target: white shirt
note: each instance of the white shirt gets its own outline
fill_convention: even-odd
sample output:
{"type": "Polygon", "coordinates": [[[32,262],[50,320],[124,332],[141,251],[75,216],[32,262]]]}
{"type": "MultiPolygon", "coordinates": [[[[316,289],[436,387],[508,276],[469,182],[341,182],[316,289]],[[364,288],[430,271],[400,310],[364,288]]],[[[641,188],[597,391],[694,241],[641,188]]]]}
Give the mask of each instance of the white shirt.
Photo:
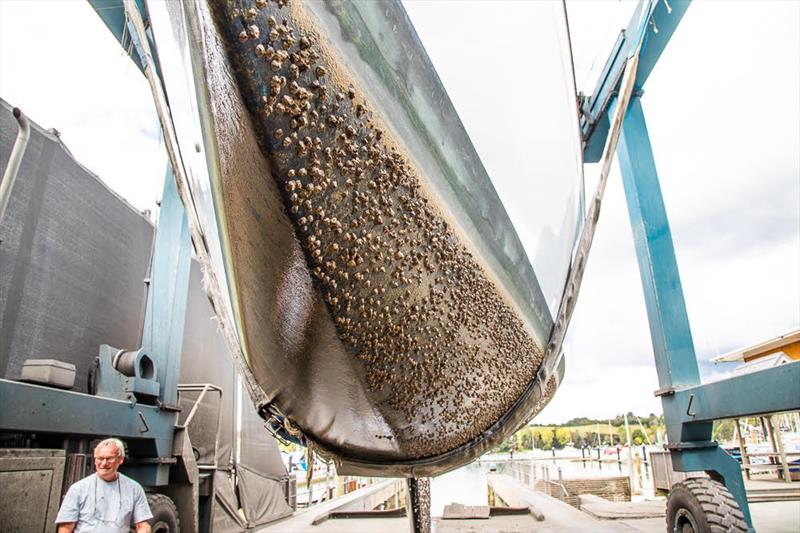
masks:
{"type": "Polygon", "coordinates": [[[104,481],[94,473],[72,485],[65,496],[56,519],[56,524],[76,522],[74,533],[128,533],[131,525],[150,519],[152,515],[143,489],[138,483],[126,476],[119,474],[116,480],[109,482],[104,481]]]}

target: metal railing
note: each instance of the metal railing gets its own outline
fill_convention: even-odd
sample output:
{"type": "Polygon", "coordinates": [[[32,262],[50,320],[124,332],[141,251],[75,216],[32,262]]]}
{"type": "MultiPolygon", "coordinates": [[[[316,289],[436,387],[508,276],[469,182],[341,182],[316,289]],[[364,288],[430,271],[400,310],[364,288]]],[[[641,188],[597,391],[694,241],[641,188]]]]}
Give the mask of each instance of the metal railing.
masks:
{"type": "Polygon", "coordinates": [[[213,450],[213,455],[214,459],[213,463],[197,463],[198,468],[202,470],[214,470],[218,468],[217,459],[217,451],[219,447],[220,430],[222,413],[221,404],[223,389],[216,385],[208,383],[202,383],[198,384],[178,384],[178,404],[180,405],[181,394],[199,392],[199,394],[193,403],[189,413],[182,423],[176,425],[177,428],[184,429],[188,429],[199,408],[208,392],[212,391],[219,394],[219,402],[217,406],[217,422],[215,440],[213,450]]]}
{"type": "Polygon", "coordinates": [[[524,485],[540,492],[544,492],[563,501],[571,496],[565,485],[561,467],[556,467],[546,464],[540,464],[531,460],[523,460],[513,461],[498,462],[498,472],[509,475],[524,485]],[[547,490],[542,490],[545,486],[547,490]]]}

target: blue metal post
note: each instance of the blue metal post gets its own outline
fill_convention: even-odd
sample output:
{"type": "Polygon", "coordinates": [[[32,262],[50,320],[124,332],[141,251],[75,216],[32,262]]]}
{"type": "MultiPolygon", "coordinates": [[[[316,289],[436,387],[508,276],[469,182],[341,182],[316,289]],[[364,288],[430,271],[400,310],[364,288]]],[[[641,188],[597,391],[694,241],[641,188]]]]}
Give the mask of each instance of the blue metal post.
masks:
{"type": "Polygon", "coordinates": [[[142,349],[157,362],[157,379],[161,385],[159,398],[162,404],[173,407],[177,402],[177,388],[180,365],[188,292],[192,247],[185,210],[180,200],[172,170],[168,167],[164,185],[155,240],[142,342],[142,349]]]}
{"type": "Polygon", "coordinates": [[[640,32],[640,13],[646,12],[651,14],[647,21],[646,36],[642,47],[634,86],[637,91],[643,87],[690,5],[692,0],[672,0],[668,2],[657,0],[642,0],[633,15],[626,30],[620,33],[593,92],[582,104],[580,126],[585,143],[584,156],[585,162],[597,162],[601,160],[610,125],[610,105],[615,99],[631,47],[638,45],[637,38],[640,32]]]}
{"type": "Polygon", "coordinates": [[[617,150],[632,228],[650,328],[651,336],[667,430],[674,467],[679,471],[705,470],[715,477],[721,477],[737,502],[751,528],[751,520],[739,464],[711,440],[713,421],[686,422],[685,413],[690,413],[692,397],[687,398],[674,392],[700,385],[700,377],[670,230],[640,99],[638,94],[630,102],[625,118],[617,150]]]}
{"type": "MultiPolygon", "coordinates": [[[[617,150],[620,164],[648,314],[660,388],[665,388],[696,385],[701,383],[671,235],[641,104],[641,97],[634,95],[631,100],[625,118],[617,150]]],[[[670,434],[671,441],[677,440],[680,434],[670,434]]]]}

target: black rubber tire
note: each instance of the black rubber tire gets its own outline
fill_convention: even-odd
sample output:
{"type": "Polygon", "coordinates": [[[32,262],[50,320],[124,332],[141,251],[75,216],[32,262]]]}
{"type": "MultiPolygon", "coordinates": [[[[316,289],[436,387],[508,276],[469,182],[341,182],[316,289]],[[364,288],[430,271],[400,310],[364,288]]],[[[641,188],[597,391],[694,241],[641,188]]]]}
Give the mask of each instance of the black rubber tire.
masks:
{"type": "Polygon", "coordinates": [[[666,519],[668,533],[705,533],[746,532],[748,528],[743,514],[734,498],[723,484],[707,478],[690,478],[673,486],[668,498],[666,519]]]}
{"type": "Polygon", "coordinates": [[[152,533],[180,533],[180,521],[177,509],[173,501],[166,495],[155,493],[148,493],[147,498],[153,518],[148,521],[151,527],[152,533]]]}

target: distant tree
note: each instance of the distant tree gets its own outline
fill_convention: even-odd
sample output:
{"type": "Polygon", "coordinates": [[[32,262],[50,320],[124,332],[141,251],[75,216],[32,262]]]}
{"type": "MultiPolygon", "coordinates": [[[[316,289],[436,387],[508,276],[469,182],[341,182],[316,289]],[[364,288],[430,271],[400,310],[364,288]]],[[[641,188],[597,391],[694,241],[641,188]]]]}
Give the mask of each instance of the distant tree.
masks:
{"type": "Polygon", "coordinates": [[[579,426],[595,424],[597,421],[584,417],[578,417],[570,420],[563,424],[563,426],[579,426]]]}
{"type": "Polygon", "coordinates": [[[571,435],[570,431],[566,428],[555,428],[553,434],[553,446],[558,449],[562,448],[571,440],[571,435]]]}
{"type": "Polygon", "coordinates": [[[527,450],[532,449],[533,445],[533,432],[532,428],[526,427],[517,432],[520,449],[527,450]]]}
{"type": "Polygon", "coordinates": [[[636,428],[632,431],[632,435],[631,438],[633,442],[633,444],[640,445],[645,441],[645,435],[641,430],[640,428],[636,428]]]}
{"type": "Polygon", "coordinates": [[[507,440],[502,441],[499,446],[498,446],[492,451],[497,452],[505,453],[510,450],[508,438],[507,440]]]}
{"type": "Polygon", "coordinates": [[[539,438],[541,442],[541,449],[550,450],[553,446],[554,435],[554,431],[549,429],[543,429],[539,434],[539,438]]]}
{"type": "Polygon", "coordinates": [[[539,449],[544,449],[544,443],[541,436],[542,434],[542,429],[538,428],[534,428],[532,431],[532,436],[534,448],[539,449]]]}
{"type": "Polygon", "coordinates": [[[712,439],[721,442],[727,442],[733,440],[734,436],[734,429],[735,425],[734,420],[718,420],[714,422],[712,433],[712,439]]]}

